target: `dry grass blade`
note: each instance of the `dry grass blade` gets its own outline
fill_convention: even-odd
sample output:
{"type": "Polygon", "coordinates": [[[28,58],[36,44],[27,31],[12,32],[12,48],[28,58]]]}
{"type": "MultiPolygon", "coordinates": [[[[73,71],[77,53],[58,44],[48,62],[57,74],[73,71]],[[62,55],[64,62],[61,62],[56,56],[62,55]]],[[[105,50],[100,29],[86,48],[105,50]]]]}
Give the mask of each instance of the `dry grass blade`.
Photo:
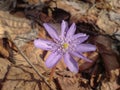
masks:
{"type": "Polygon", "coordinates": [[[40,77],[41,79],[42,77],[42,79],[45,83],[50,89],[50,90],[54,90],[50,85],[45,78],[37,69],[30,61],[28,58],[20,49],[12,39],[8,32],[5,32],[6,37],[8,37],[14,44],[18,50],[18,51],[23,57],[27,62],[34,70],[40,77]]]}

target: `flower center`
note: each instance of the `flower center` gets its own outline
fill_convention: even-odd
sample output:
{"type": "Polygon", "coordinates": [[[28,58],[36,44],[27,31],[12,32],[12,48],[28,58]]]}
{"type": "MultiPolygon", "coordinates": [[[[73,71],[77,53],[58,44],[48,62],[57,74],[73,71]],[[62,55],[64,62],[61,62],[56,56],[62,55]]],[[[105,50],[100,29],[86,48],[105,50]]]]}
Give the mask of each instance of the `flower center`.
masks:
{"type": "Polygon", "coordinates": [[[62,49],[68,49],[69,45],[68,43],[63,43],[62,47],[64,48],[62,49]]]}

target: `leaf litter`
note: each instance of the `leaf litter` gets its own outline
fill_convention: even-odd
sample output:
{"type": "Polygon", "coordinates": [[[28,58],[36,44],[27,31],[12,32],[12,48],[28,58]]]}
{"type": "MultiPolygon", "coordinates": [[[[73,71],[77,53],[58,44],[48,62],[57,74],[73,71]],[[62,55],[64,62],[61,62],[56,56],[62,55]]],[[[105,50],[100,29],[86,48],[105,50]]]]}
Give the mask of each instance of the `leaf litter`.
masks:
{"type": "Polygon", "coordinates": [[[8,0],[4,1],[0,1],[0,89],[3,90],[52,90],[50,89],[57,90],[115,90],[119,90],[120,88],[120,34],[119,9],[120,11],[119,4],[119,0],[80,0],[54,0],[56,1],[48,0],[23,0],[16,2],[12,0],[8,0]],[[37,38],[42,38],[52,40],[48,34],[43,27],[42,23],[46,22],[56,27],[59,33],[60,28],[60,24],[62,20],[66,20],[70,26],[74,21],[77,25],[77,29],[76,33],[80,33],[80,32],[88,34],[90,37],[86,42],[94,44],[97,46],[97,50],[94,52],[84,53],[85,56],[93,60],[93,63],[89,63],[77,58],[76,59],[79,65],[79,72],[76,74],[74,74],[68,70],[66,66],[64,65],[63,60],[56,65],[55,70],[47,69],[44,63],[49,54],[49,52],[38,49],[35,48],[33,44],[33,40],[37,38]],[[39,76],[33,68],[25,59],[20,53],[20,50],[27,57],[32,64],[43,77],[39,76]],[[11,36],[12,40],[4,34],[7,32],[11,36]],[[43,79],[43,78],[48,82],[48,86],[43,79]],[[6,8],[5,5],[7,2],[8,6],[6,8]],[[15,41],[16,45],[12,45],[15,41]],[[15,63],[11,62],[12,59],[15,63]],[[19,47],[19,50],[15,47],[19,47]]]}

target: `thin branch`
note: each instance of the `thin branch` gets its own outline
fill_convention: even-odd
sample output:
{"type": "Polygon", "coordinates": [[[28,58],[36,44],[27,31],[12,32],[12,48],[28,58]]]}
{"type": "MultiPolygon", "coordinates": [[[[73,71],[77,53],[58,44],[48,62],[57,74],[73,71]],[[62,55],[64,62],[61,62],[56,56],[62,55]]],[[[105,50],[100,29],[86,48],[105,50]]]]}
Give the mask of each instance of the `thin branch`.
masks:
{"type": "Polygon", "coordinates": [[[16,44],[14,41],[13,39],[12,41],[12,39],[8,32],[5,32],[6,37],[10,40],[11,40],[18,50],[19,52],[23,57],[26,61],[34,70],[40,77],[41,79],[42,77],[42,79],[45,83],[50,89],[51,90],[55,90],[53,89],[52,88],[49,84],[47,80],[45,78],[37,69],[30,61],[28,58],[21,50],[16,44]]]}

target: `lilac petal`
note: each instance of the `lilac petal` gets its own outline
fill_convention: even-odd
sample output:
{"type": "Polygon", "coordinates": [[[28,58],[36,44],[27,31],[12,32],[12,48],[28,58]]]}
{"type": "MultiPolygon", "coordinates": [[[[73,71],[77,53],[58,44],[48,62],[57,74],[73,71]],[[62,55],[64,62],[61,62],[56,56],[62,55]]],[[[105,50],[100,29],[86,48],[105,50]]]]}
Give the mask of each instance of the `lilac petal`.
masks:
{"type": "Polygon", "coordinates": [[[76,47],[76,51],[81,52],[86,52],[95,51],[96,50],[96,46],[91,44],[81,44],[76,47]]]}
{"type": "Polygon", "coordinates": [[[79,34],[75,34],[72,39],[74,40],[75,39],[79,39],[77,38],[88,36],[86,34],[82,33],[77,33],[79,34]]]}
{"type": "Polygon", "coordinates": [[[78,65],[76,61],[69,55],[71,54],[65,53],[64,57],[64,61],[67,66],[68,67],[70,71],[77,73],[78,71],[78,65]]]}
{"type": "Polygon", "coordinates": [[[54,46],[54,43],[51,41],[41,39],[37,39],[33,41],[35,42],[34,43],[35,47],[40,48],[44,50],[50,50],[54,47],[51,46],[54,46]]]}
{"type": "Polygon", "coordinates": [[[66,38],[67,36],[68,38],[72,36],[72,34],[73,36],[76,30],[76,26],[74,22],[70,27],[68,31],[67,32],[66,38]]]}
{"type": "Polygon", "coordinates": [[[50,24],[44,23],[43,26],[44,26],[46,30],[53,39],[58,40],[59,40],[58,34],[57,34],[56,30],[49,25],[50,24]]]}
{"type": "Polygon", "coordinates": [[[71,54],[75,56],[84,60],[88,62],[93,62],[91,60],[81,54],[77,52],[71,52],[71,54]]]}
{"type": "Polygon", "coordinates": [[[68,27],[68,23],[67,22],[63,20],[61,26],[61,37],[64,37],[67,29],[68,27]]]}
{"type": "Polygon", "coordinates": [[[48,68],[52,68],[53,67],[57,64],[61,57],[61,56],[62,55],[57,52],[52,52],[47,59],[45,63],[48,68]]]}
{"type": "Polygon", "coordinates": [[[80,44],[88,39],[89,36],[87,34],[86,36],[80,37],[77,38],[77,36],[73,37],[73,42],[77,44],[80,44]],[[75,40],[75,38],[76,38],[76,39],[75,40]]]}

